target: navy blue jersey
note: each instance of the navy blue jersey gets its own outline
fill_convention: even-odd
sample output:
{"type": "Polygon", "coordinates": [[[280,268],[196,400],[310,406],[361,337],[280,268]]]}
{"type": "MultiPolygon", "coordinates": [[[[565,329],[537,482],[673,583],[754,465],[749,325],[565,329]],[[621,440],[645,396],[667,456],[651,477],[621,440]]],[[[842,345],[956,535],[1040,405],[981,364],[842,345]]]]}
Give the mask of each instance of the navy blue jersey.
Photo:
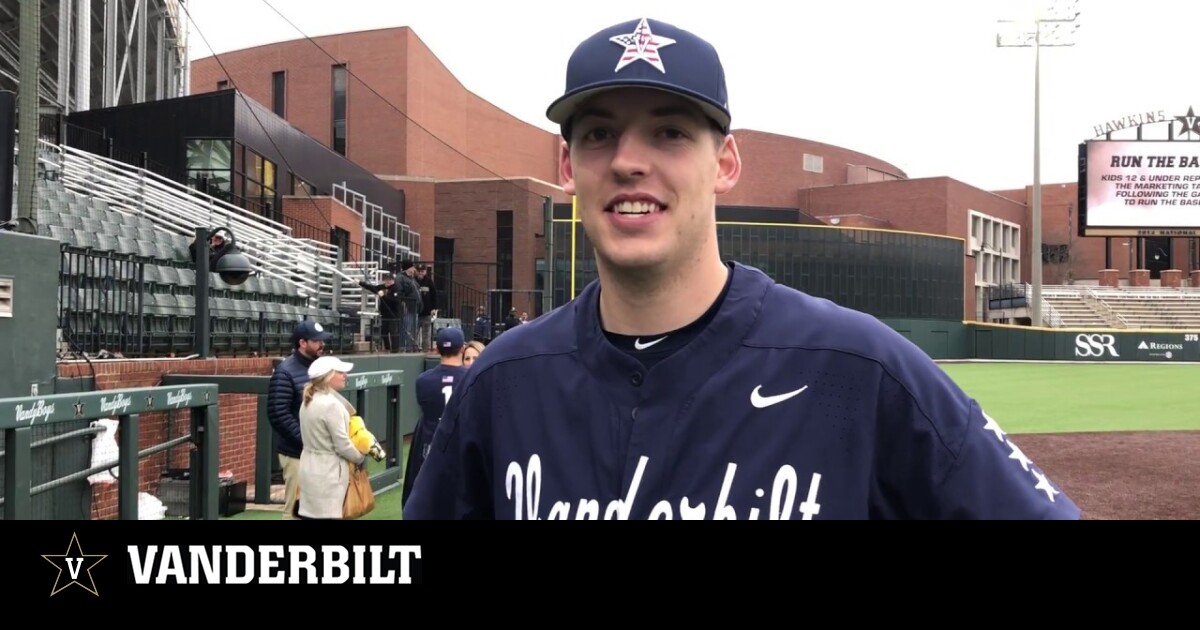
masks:
{"type": "Polygon", "coordinates": [[[451,366],[439,364],[419,375],[415,383],[415,392],[421,415],[413,435],[405,468],[404,482],[402,488],[402,506],[407,503],[415,480],[419,473],[447,403],[454,388],[462,383],[468,368],[461,366],[451,366]]]}
{"type": "Polygon", "coordinates": [[[991,417],[916,346],[874,318],[777,284],[757,269],[733,263],[731,288],[712,321],[693,341],[650,369],[606,340],[598,318],[599,283],[592,283],[573,302],[497,338],[477,361],[451,399],[406,510],[405,519],[814,519],[1079,518],[1079,509],[1018,447],[991,417]]]}

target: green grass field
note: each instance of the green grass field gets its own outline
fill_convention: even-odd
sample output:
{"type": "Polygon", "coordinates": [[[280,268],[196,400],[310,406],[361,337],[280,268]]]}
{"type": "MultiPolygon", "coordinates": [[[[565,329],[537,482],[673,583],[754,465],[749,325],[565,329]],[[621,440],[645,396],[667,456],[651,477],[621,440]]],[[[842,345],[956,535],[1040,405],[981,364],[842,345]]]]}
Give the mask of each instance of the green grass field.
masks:
{"type": "Polygon", "coordinates": [[[953,363],[940,366],[1006,430],[1012,434],[1108,431],[1200,430],[1200,421],[1195,394],[1200,384],[1200,365],[1179,365],[983,363],[953,363]]]}

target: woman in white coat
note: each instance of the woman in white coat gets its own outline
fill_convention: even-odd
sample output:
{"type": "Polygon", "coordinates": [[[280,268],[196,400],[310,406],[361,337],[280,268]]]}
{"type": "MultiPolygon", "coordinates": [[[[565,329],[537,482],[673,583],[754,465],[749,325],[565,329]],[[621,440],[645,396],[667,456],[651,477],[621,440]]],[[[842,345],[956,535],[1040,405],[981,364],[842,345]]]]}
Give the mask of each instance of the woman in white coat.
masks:
{"type": "Polygon", "coordinates": [[[354,366],[331,356],[322,356],[315,360],[308,369],[309,381],[303,390],[303,401],[299,415],[303,447],[299,464],[298,479],[300,489],[297,515],[304,519],[341,519],[343,514],[343,505],[349,484],[349,466],[361,464],[365,457],[350,440],[348,429],[350,414],[345,401],[337,392],[345,386],[346,376],[354,366]]]}

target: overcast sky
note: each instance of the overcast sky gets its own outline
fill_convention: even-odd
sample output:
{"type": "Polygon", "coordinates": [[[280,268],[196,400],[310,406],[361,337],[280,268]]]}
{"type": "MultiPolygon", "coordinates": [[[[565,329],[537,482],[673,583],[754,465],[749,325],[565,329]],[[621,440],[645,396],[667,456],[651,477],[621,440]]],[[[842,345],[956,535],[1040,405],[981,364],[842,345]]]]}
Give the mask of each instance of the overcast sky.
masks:
{"type": "MultiPolygon", "coordinates": [[[[765,0],[604,2],[535,1],[327,0],[189,0],[191,59],[279,41],[396,26],[410,26],[467,89],[528,123],[553,131],[543,112],[562,89],[567,58],[580,40],[608,25],[645,16],[673,23],[714,42],[725,63],[734,128],[748,128],[818,141],[866,153],[896,165],[912,178],[949,176],[986,190],[1017,188],[1033,183],[1034,50],[996,46],[997,21],[1026,4],[1023,0],[841,0],[830,2],[765,0]]],[[[1041,181],[1045,184],[1077,181],[1077,144],[1095,136],[1095,125],[1141,112],[1165,110],[1168,117],[1186,114],[1189,106],[1200,107],[1200,85],[1195,78],[1200,49],[1194,36],[1195,4],[1186,0],[1080,0],[1074,47],[1041,48],[1041,181]]],[[[1162,137],[1166,124],[1146,129],[1162,137]]]]}

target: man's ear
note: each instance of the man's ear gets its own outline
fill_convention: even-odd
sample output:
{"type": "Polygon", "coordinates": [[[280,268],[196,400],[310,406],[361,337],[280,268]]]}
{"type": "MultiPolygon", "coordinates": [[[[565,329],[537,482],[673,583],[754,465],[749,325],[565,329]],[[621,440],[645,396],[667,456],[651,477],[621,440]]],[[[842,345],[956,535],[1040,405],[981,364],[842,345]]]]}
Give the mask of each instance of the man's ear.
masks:
{"type": "Polygon", "coordinates": [[[732,190],[740,178],[742,164],[739,151],[735,140],[732,134],[726,134],[718,153],[717,172],[714,193],[723,194],[732,190]]]}
{"type": "Polygon", "coordinates": [[[570,148],[567,141],[563,139],[560,144],[559,167],[559,177],[566,195],[575,195],[573,167],[571,163],[570,154],[570,148]]]}

